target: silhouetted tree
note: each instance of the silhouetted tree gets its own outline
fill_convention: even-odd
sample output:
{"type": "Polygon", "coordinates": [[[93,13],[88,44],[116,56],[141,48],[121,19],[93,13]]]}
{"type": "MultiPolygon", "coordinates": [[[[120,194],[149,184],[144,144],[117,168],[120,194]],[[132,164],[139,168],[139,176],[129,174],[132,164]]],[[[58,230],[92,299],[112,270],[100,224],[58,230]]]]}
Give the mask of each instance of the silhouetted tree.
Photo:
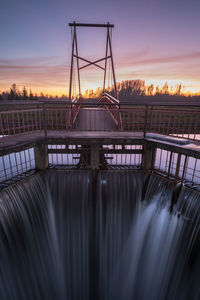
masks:
{"type": "Polygon", "coordinates": [[[29,99],[32,100],[34,99],[34,97],[31,89],[30,88],[29,95],[29,99]]]}
{"type": "Polygon", "coordinates": [[[181,95],[181,91],[182,87],[181,83],[176,85],[175,95],[179,95],[177,96],[181,95]]]}
{"type": "Polygon", "coordinates": [[[167,82],[165,82],[164,86],[162,88],[162,93],[166,95],[169,94],[169,87],[167,82]]]}
{"type": "Polygon", "coordinates": [[[18,97],[17,92],[17,88],[16,84],[12,84],[11,89],[10,87],[9,99],[12,100],[16,100],[18,97]]]}
{"type": "Polygon", "coordinates": [[[23,89],[22,94],[23,99],[27,99],[28,97],[28,93],[26,88],[24,85],[23,89]]]}
{"type": "Polygon", "coordinates": [[[161,95],[160,94],[159,86],[157,84],[155,91],[155,96],[161,95]]]}
{"type": "Polygon", "coordinates": [[[150,96],[152,96],[154,91],[154,86],[152,83],[150,86],[148,86],[147,90],[147,94],[150,96]]]}

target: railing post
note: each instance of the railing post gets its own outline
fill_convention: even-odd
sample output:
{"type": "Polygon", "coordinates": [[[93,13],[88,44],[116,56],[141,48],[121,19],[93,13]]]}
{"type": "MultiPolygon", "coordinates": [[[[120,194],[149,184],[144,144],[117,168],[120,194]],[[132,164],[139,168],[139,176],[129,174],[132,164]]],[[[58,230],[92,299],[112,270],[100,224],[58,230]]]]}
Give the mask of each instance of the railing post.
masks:
{"type": "Polygon", "coordinates": [[[43,104],[43,117],[44,125],[44,129],[45,139],[47,136],[47,131],[46,116],[46,107],[44,102],[43,104]]]}
{"type": "Polygon", "coordinates": [[[123,124],[121,116],[121,108],[119,103],[118,108],[118,112],[119,126],[120,131],[123,131],[123,124]]]}
{"type": "Polygon", "coordinates": [[[98,170],[99,168],[99,151],[100,149],[99,145],[98,145],[94,144],[96,145],[91,145],[91,166],[92,170],[98,170]]]}
{"type": "Polygon", "coordinates": [[[152,104],[150,107],[150,113],[149,122],[149,126],[148,131],[151,132],[152,118],[152,104]]]}
{"type": "Polygon", "coordinates": [[[181,158],[181,153],[178,153],[177,165],[176,166],[175,176],[173,184],[173,190],[171,199],[170,208],[170,212],[174,211],[173,210],[174,204],[176,203],[177,197],[177,185],[179,177],[180,168],[181,158]]]}
{"type": "Polygon", "coordinates": [[[145,197],[146,189],[149,178],[149,174],[151,174],[152,173],[154,169],[156,153],[156,149],[153,143],[145,141],[144,145],[143,145],[142,164],[143,169],[142,182],[142,201],[143,201],[145,197]]]}
{"type": "Polygon", "coordinates": [[[70,103],[69,106],[69,117],[70,115],[69,124],[69,129],[73,128],[72,127],[72,120],[73,116],[72,111],[72,103],[70,103]]]}
{"type": "Polygon", "coordinates": [[[153,170],[155,161],[156,150],[153,144],[148,142],[145,142],[144,146],[143,159],[143,163],[142,161],[144,172],[147,173],[150,171],[151,172],[153,170]]]}
{"type": "Polygon", "coordinates": [[[144,127],[144,138],[146,138],[147,124],[148,109],[148,105],[146,105],[145,110],[145,114],[144,127]]]}

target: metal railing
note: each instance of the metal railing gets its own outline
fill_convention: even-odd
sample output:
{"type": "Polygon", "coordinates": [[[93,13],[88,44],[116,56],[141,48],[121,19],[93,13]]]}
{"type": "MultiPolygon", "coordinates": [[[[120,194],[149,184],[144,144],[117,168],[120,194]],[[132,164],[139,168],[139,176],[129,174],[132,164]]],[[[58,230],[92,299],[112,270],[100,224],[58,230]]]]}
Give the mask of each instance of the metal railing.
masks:
{"type": "Polygon", "coordinates": [[[172,182],[177,182],[175,183],[182,182],[188,183],[191,185],[195,185],[200,186],[200,159],[192,156],[190,155],[186,155],[181,153],[170,151],[165,150],[160,148],[156,148],[155,151],[155,155],[154,160],[152,164],[152,171],[156,172],[167,179],[172,182]]]}
{"type": "MultiPolygon", "coordinates": [[[[111,166],[119,166],[123,167],[127,166],[129,168],[142,168],[143,145],[115,145],[109,144],[111,145],[101,145],[99,148],[99,162],[100,168],[107,169],[111,166]]],[[[49,162],[51,166],[59,165],[64,166],[62,165],[69,166],[75,166],[78,168],[90,167],[91,163],[91,145],[79,145],[75,144],[59,145],[48,145],[48,150],[49,162]]]]}
{"type": "Polygon", "coordinates": [[[164,106],[136,105],[115,103],[102,101],[98,103],[92,103],[88,104],[79,100],[72,102],[48,102],[28,105],[24,106],[10,107],[6,110],[0,112],[0,139],[1,143],[5,138],[36,132],[44,132],[47,136],[49,131],[55,130],[70,131],[117,131],[140,132],[145,136],[148,132],[190,139],[200,141],[200,107],[174,106],[164,106]]]}
{"type": "Polygon", "coordinates": [[[22,110],[16,110],[6,111],[0,112],[0,135],[4,137],[7,136],[19,134],[23,134],[29,132],[37,131],[42,129],[44,125],[43,113],[42,109],[24,109],[22,110]]]}
{"type": "Polygon", "coordinates": [[[108,93],[104,93],[99,100],[98,103],[104,106],[104,107],[109,113],[111,117],[114,121],[117,127],[118,126],[121,130],[122,128],[122,124],[121,115],[119,111],[119,100],[113,97],[109,94],[108,93]]]}
{"type": "MultiPolygon", "coordinates": [[[[20,178],[21,175],[35,169],[35,160],[34,149],[32,148],[28,148],[21,151],[11,153],[1,156],[0,157],[0,182],[8,181],[9,180],[13,182],[15,182],[15,178],[20,178]]],[[[1,185],[0,188],[1,190],[1,185]]]]}
{"type": "Polygon", "coordinates": [[[161,133],[159,134],[169,135],[196,140],[200,140],[200,108],[184,108],[180,107],[179,110],[173,109],[169,107],[163,109],[151,107],[149,111],[150,116],[148,130],[150,132],[161,133]]]}

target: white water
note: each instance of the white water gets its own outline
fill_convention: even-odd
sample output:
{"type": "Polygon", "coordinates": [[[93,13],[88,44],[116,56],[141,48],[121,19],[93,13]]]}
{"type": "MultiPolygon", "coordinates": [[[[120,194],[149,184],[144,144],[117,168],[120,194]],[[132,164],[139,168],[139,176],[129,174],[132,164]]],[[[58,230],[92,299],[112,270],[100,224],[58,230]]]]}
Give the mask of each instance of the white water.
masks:
{"type": "Polygon", "coordinates": [[[142,174],[128,171],[103,171],[99,173],[96,192],[92,186],[91,173],[84,171],[59,171],[51,170],[43,174],[37,174],[4,190],[0,194],[0,300],[26,300],[103,299],[168,300],[187,300],[191,299],[198,300],[200,293],[199,285],[200,249],[199,237],[200,227],[199,217],[200,207],[200,196],[198,192],[183,188],[176,206],[177,214],[170,214],[168,202],[171,194],[171,186],[156,178],[151,178],[146,190],[145,202],[141,203],[142,191],[141,186],[142,174]]]}

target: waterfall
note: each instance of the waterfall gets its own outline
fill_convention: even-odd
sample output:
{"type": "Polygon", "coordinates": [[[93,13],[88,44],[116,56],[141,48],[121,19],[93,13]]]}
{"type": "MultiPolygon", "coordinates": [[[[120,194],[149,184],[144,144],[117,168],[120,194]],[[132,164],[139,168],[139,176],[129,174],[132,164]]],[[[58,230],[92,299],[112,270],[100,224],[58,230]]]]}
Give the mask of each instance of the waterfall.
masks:
{"type": "Polygon", "coordinates": [[[144,202],[141,202],[141,183],[141,177],[133,177],[131,185],[137,192],[132,194],[131,199],[128,194],[130,175],[122,173],[116,174],[110,177],[101,174],[101,185],[99,195],[100,204],[98,210],[101,217],[100,231],[100,243],[99,247],[100,255],[100,277],[99,281],[100,287],[100,299],[124,299],[128,300],[135,299],[141,300],[168,299],[199,299],[200,291],[198,282],[200,262],[199,248],[199,239],[200,193],[184,188],[182,188],[176,207],[177,212],[170,214],[169,210],[172,194],[173,186],[165,180],[152,176],[150,178],[146,190],[144,202]],[[137,205],[132,210],[133,204],[130,207],[130,199],[137,205]],[[123,191],[119,191],[120,187],[119,182],[123,185],[123,191]],[[188,218],[192,215],[192,221],[188,223],[188,218]],[[105,188],[106,183],[108,184],[108,189],[105,188]],[[116,187],[115,192],[112,190],[116,187]]]}
{"type": "Polygon", "coordinates": [[[134,214],[137,210],[141,198],[142,174],[128,171],[103,171],[99,173],[98,188],[97,187],[98,203],[97,211],[98,216],[97,227],[99,231],[97,240],[98,244],[97,251],[98,249],[99,265],[99,299],[105,299],[114,274],[115,267],[121,257],[123,246],[128,236],[131,229],[132,221],[134,214]]]}
{"type": "Polygon", "coordinates": [[[0,239],[1,256],[0,261],[0,300],[53,299],[88,299],[89,295],[88,255],[89,211],[88,200],[90,178],[87,173],[77,172],[59,172],[56,174],[49,173],[45,174],[38,174],[22,182],[18,183],[3,191],[0,196],[0,228],[1,232],[0,239]]]}
{"type": "Polygon", "coordinates": [[[67,300],[87,300],[91,299],[108,300],[120,299],[153,300],[185,300],[192,299],[196,300],[200,298],[199,278],[200,260],[200,193],[186,187],[182,187],[173,213],[168,212],[172,193],[172,185],[161,179],[151,176],[146,187],[145,196],[142,190],[143,176],[142,172],[116,170],[104,171],[99,171],[97,180],[93,180],[92,173],[88,170],[48,170],[36,174],[1,191],[0,196],[0,300],[67,300]]]}
{"type": "Polygon", "coordinates": [[[18,183],[3,191],[0,197],[1,201],[0,210],[1,232],[0,239],[1,246],[0,273],[0,298],[9,300],[22,299],[56,299],[56,294],[59,290],[60,299],[64,299],[62,296],[62,291],[58,277],[56,262],[56,255],[51,228],[52,226],[49,212],[51,197],[48,191],[44,180],[40,173],[22,182],[18,183]]]}
{"type": "Polygon", "coordinates": [[[58,239],[59,249],[58,255],[64,269],[64,281],[66,288],[66,299],[89,299],[89,268],[90,264],[89,259],[89,235],[91,223],[90,219],[91,203],[91,176],[90,172],[81,170],[73,172],[69,171],[57,171],[56,177],[54,172],[51,172],[47,175],[54,206],[54,214],[57,231],[56,235],[58,239]]]}

